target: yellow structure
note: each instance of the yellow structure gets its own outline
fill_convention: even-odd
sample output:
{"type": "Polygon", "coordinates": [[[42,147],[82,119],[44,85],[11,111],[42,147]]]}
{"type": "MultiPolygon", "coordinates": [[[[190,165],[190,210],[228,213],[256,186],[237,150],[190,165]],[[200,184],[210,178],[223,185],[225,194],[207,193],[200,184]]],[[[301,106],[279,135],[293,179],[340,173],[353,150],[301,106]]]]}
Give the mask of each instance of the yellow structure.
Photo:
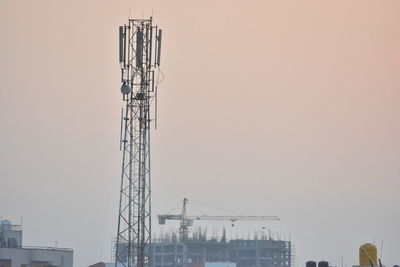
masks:
{"type": "Polygon", "coordinates": [[[371,266],[371,260],[373,265],[373,266],[377,266],[377,249],[375,245],[368,243],[367,243],[360,246],[359,253],[359,265],[362,266],[371,266]]]}

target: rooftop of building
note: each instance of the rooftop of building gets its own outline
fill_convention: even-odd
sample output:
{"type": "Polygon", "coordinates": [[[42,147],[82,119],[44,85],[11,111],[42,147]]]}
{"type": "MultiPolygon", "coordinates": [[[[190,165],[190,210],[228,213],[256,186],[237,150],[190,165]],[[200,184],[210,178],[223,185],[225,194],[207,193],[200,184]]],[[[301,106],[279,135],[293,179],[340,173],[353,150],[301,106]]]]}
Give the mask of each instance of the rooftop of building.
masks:
{"type": "Polygon", "coordinates": [[[73,252],[73,249],[69,248],[50,247],[36,246],[28,246],[14,247],[0,246],[0,249],[14,249],[31,250],[40,250],[51,251],[68,252],[73,252]]]}
{"type": "Polygon", "coordinates": [[[1,220],[0,225],[0,230],[18,231],[22,231],[22,225],[15,225],[10,222],[12,221],[6,220],[1,220]]]}
{"type": "Polygon", "coordinates": [[[50,251],[57,252],[73,252],[73,249],[69,248],[50,247],[40,246],[24,246],[22,240],[22,225],[18,225],[12,224],[11,220],[4,220],[0,219],[0,233],[1,231],[0,240],[0,248],[3,252],[6,249],[30,250],[50,251]]]}

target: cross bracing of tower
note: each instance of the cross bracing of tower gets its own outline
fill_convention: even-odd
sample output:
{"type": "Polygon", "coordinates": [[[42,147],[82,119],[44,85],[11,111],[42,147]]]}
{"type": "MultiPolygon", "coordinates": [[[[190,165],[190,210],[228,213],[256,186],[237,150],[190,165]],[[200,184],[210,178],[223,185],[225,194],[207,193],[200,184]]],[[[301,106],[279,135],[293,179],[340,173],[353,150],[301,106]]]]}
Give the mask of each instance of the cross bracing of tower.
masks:
{"type": "Polygon", "coordinates": [[[119,27],[119,60],[121,67],[121,90],[124,105],[121,116],[121,133],[120,138],[122,154],[122,164],[119,209],[117,243],[126,245],[116,247],[115,260],[115,266],[120,265],[128,267],[143,267],[148,265],[150,257],[146,248],[151,244],[151,176],[150,153],[150,125],[152,121],[151,112],[155,107],[153,103],[157,95],[157,84],[155,72],[160,64],[162,31],[152,24],[152,18],[148,19],[129,19],[128,24],[119,27]]]}

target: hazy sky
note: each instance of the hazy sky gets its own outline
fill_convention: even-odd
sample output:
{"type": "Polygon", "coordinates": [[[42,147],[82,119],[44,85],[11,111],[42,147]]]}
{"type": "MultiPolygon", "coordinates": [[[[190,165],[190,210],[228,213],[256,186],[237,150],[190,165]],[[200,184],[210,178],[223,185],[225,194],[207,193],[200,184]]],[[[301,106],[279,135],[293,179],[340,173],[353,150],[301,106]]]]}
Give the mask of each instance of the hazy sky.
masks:
{"type": "Polygon", "coordinates": [[[120,168],[119,131],[121,104],[118,55],[118,26],[126,22],[130,13],[132,17],[154,16],[155,22],[163,28],[162,70],[166,79],[160,84],[158,128],[152,135],[153,191],[153,214],[164,213],[183,197],[250,214],[279,216],[283,221],[266,224],[271,230],[289,234],[294,242],[300,267],[307,259],[326,260],[333,265],[340,265],[342,255],[347,266],[358,263],[358,246],[364,242],[376,242],[379,250],[383,239],[383,263],[389,266],[400,263],[400,211],[399,207],[400,171],[400,1],[345,0],[249,1],[186,1],[180,0],[160,1],[34,1],[0,0],[0,215],[18,224],[23,215],[24,245],[60,246],[73,248],[75,267],[84,267],[101,260],[110,260],[111,238],[116,235],[120,168]]]}

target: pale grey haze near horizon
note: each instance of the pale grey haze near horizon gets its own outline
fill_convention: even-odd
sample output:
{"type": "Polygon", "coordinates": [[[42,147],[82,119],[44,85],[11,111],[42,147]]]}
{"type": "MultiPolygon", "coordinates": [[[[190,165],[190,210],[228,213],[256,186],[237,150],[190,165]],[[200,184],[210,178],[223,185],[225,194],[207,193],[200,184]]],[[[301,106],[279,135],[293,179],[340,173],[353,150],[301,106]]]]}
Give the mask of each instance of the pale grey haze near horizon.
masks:
{"type": "MultiPolygon", "coordinates": [[[[325,260],[339,267],[342,255],[346,266],[358,263],[358,248],[362,243],[375,241],[379,250],[383,239],[383,263],[387,266],[400,263],[400,214],[399,209],[400,161],[400,1],[252,1],[182,1],[0,1],[0,216],[18,223],[23,216],[24,244],[48,246],[70,247],[74,249],[74,265],[79,267],[110,259],[111,240],[116,234],[120,168],[119,131],[121,104],[117,33],[119,25],[126,23],[130,7],[132,17],[153,15],[156,23],[164,29],[162,64],[165,80],[160,84],[158,129],[152,135],[153,191],[153,214],[166,212],[183,197],[248,214],[279,216],[283,221],[262,224],[289,237],[295,242],[300,267],[308,259],[325,260]]],[[[245,226],[238,226],[239,235],[246,235],[245,226]]]]}

